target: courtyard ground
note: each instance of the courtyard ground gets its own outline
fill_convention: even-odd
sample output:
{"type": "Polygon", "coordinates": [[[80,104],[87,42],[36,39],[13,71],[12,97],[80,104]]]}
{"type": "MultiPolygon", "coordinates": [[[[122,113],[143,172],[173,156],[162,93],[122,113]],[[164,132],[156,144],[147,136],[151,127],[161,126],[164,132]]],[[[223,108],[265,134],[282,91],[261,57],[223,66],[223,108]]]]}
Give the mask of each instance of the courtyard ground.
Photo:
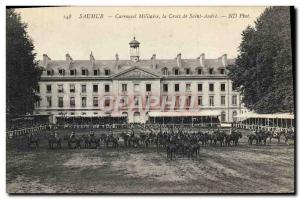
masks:
{"type": "Polygon", "coordinates": [[[201,147],[199,157],[195,160],[179,157],[172,161],[167,160],[165,150],[157,151],[155,147],[149,148],[130,148],[108,149],[104,148],[98,149],[68,149],[63,145],[63,149],[51,150],[47,149],[46,142],[38,149],[17,148],[11,143],[7,143],[6,171],[7,193],[290,193],[294,192],[294,145],[279,144],[275,143],[267,146],[249,146],[244,138],[239,147],[223,147],[215,146],[201,147]]]}

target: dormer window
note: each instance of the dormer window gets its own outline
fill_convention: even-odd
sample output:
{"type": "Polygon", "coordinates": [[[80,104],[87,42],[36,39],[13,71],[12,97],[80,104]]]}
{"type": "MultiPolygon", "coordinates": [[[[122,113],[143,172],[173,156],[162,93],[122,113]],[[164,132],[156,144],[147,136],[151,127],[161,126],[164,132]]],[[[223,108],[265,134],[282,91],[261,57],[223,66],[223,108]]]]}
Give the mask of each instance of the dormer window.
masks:
{"type": "Polygon", "coordinates": [[[213,72],[213,68],[210,68],[209,70],[209,74],[211,74],[212,76],[213,72]]]}
{"type": "Polygon", "coordinates": [[[93,72],[94,76],[96,76],[100,75],[100,73],[99,69],[94,69],[93,72]]]}
{"type": "Polygon", "coordinates": [[[71,76],[75,76],[76,74],[76,69],[72,69],[71,71],[70,69],[70,74],[71,76]]]}
{"type": "Polygon", "coordinates": [[[52,76],[54,73],[55,72],[51,69],[50,69],[48,70],[47,71],[47,76],[52,76]]]}
{"type": "Polygon", "coordinates": [[[179,69],[174,69],[174,73],[175,75],[179,75],[179,69]]]}
{"type": "Polygon", "coordinates": [[[220,74],[225,74],[225,69],[220,69],[220,74]]]}
{"type": "Polygon", "coordinates": [[[186,68],[186,75],[189,75],[190,73],[190,68],[186,68]]]}
{"type": "Polygon", "coordinates": [[[65,75],[65,70],[63,69],[59,69],[58,71],[59,75],[63,75],[61,76],[65,75]]]}
{"type": "Polygon", "coordinates": [[[165,68],[163,70],[163,75],[168,75],[168,70],[169,69],[165,68]]]}
{"type": "Polygon", "coordinates": [[[82,69],[82,74],[83,76],[87,76],[88,74],[88,70],[86,69],[82,69]]]}
{"type": "Polygon", "coordinates": [[[105,69],[104,73],[105,71],[105,76],[109,76],[110,74],[110,70],[109,69],[105,69]]]}
{"type": "Polygon", "coordinates": [[[202,69],[197,69],[197,74],[200,75],[202,74],[202,69]]]}

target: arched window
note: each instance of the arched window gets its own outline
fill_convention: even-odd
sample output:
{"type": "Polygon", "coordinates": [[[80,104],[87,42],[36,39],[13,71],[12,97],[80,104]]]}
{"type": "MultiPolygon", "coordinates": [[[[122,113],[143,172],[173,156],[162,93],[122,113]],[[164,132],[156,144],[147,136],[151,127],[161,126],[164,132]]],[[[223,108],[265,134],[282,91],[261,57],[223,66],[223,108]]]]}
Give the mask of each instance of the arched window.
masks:
{"type": "Polygon", "coordinates": [[[223,111],[221,114],[221,122],[225,122],[226,118],[226,113],[223,111]]]}
{"type": "Polygon", "coordinates": [[[237,117],[237,112],[235,111],[233,111],[232,116],[232,120],[235,122],[237,120],[236,115],[237,117]]]}

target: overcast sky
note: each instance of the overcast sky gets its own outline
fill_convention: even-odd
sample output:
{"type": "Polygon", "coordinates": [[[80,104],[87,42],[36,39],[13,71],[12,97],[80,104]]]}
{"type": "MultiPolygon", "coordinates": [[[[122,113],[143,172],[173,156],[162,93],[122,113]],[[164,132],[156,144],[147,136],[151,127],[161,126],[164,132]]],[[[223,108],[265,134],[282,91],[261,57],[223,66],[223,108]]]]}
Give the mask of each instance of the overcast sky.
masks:
{"type": "Polygon", "coordinates": [[[221,56],[222,54],[227,53],[229,58],[234,58],[237,56],[239,43],[241,42],[241,32],[249,25],[253,25],[258,16],[264,11],[265,7],[67,7],[60,8],[36,8],[16,9],[21,15],[22,20],[28,24],[28,31],[33,40],[38,59],[42,59],[42,54],[46,53],[53,60],[57,59],[60,60],[65,59],[65,54],[69,52],[73,59],[88,59],[92,50],[96,59],[114,59],[117,52],[119,55],[120,59],[129,59],[129,42],[135,34],[137,40],[141,43],[140,50],[141,59],[148,59],[155,53],[158,59],[173,59],[178,53],[182,53],[182,58],[197,58],[201,53],[205,53],[207,58],[216,58],[221,56]],[[80,15],[84,16],[84,14],[98,14],[98,18],[102,13],[104,18],[92,19],[79,19],[80,15]],[[152,14],[160,16],[160,19],[139,19],[138,14],[152,14]],[[137,18],[128,19],[126,18],[116,18],[116,16],[125,15],[133,15],[137,13],[137,18]],[[209,18],[189,18],[190,14],[196,15],[209,16],[209,18]],[[187,13],[188,18],[173,18],[174,14],[182,16],[187,13]],[[229,18],[229,14],[237,14],[237,18],[229,18]],[[163,14],[167,15],[165,19],[161,18],[163,14]]]}

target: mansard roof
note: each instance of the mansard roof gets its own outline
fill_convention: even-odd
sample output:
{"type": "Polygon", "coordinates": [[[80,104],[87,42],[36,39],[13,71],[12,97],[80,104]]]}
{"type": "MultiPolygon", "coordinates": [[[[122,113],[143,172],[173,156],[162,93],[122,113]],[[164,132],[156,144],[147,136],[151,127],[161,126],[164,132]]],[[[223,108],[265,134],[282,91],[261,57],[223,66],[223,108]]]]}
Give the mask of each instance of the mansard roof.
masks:
{"type": "MultiPolygon", "coordinates": [[[[152,70],[150,71],[155,71],[159,74],[164,67],[171,71],[174,67],[184,68],[188,68],[195,69],[201,67],[199,59],[181,59],[181,66],[178,66],[178,63],[176,59],[157,59],[153,60],[149,59],[150,60],[140,60],[137,62],[133,62],[130,60],[95,60],[93,63],[89,60],[72,60],[72,62],[68,62],[65,60],[50,60],[45,67],[47,69],[55,69],[53,70],[63,69],[67,70],[72,69],[80,70],[82,69],[86,69],[90,70],[95,69],[110,69],[113,73],[117,73],[124,70],[128,69],[134,66],[137,66],[143,68],[148,68],[152,70]]],[[[220,57],[216,59],[204,59],[204,68],[212,68],[216,69],[223,68],[224,66],[220,57]]],[[[235,63],[235,59],[227,59],[227,66],[235,63]]]]}

